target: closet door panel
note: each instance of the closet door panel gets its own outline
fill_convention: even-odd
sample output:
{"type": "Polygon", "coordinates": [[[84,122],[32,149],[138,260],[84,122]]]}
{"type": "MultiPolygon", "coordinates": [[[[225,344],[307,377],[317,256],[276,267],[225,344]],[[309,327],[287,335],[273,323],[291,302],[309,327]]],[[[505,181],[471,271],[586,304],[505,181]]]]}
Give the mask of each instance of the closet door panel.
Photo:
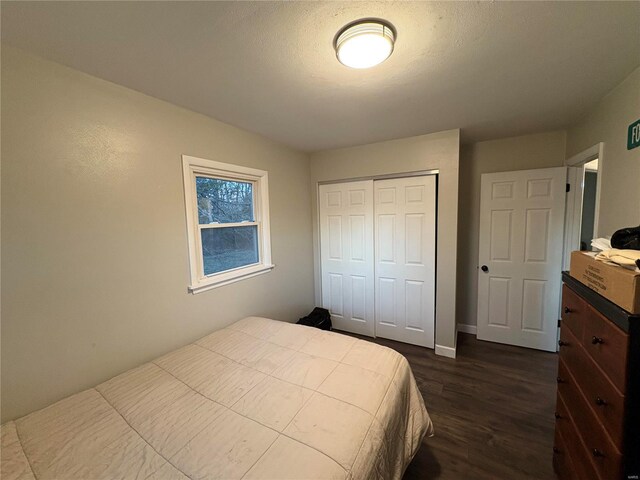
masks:
{"type": "Polygon", "coordinates": [[[333,325],[336,329],[370,336],[374,336],[374,258],[373,235],[373,181],[352,182],[319,186],[320,251],[322,275],[322,305],[331,312],[333,325]]]}
{"type": "Polygon", "coordinates": [[[436,193],[435,176],[414,177],[374,181],[375,238],[376,316],[376,336],[382,337],[433,348],[434,343],[435,259],[435,221],[436,193]]]}

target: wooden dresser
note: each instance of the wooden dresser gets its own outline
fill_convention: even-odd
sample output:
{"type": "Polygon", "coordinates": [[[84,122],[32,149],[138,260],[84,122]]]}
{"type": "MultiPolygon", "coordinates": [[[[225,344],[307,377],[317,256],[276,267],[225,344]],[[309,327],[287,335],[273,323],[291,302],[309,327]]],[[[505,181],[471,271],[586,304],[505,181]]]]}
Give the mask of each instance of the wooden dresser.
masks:
{"type": "Polygon", "coordinates": [[[640,479],[640,316],[630,314],[568,275],[563,273],[562,315],[559,356],[557,405],[553,460],[555,470],[560,479],[591,480],[640,479]]]}

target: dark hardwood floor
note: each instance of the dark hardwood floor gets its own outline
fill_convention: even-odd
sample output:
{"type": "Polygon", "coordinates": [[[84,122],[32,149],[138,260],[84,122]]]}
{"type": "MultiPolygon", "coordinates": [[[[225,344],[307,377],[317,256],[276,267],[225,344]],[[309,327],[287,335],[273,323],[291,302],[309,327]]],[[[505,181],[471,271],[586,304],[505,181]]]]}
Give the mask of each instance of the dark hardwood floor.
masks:
{"type": "Polygon", "coordinates": [[[399,351],[408,359],[435,427],[435,437],[426,438],[406,472],[403,480],[417,480],[440,479],[444,480],[525,479],[555,479],[551,463],[553,443],[557,366],[557,354],[480,341],[468,334],[458,334],[457,359],[453,360],[435,355],[432,350],[383,339],[368,339],[399,351]]]}

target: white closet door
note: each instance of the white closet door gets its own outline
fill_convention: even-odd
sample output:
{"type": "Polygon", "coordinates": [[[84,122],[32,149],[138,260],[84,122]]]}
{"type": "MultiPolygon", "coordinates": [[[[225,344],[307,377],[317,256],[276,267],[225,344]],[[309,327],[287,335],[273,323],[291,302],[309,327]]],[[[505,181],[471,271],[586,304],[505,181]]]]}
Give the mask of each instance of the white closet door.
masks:
{"type": "Polygon", "coordinates": [[[331,311],[333,327],[337,329],[370,336],[374,336],[374,258],[373,235],[373,180],[319,186],[319,210],[321,243],[322,297],[323,306],[331,311]]]}
{"type": "Polygon", "coordinates": [[[375,203],[375,288],[376,336],[428,347],[434,348],[435,246],[436,176],[425,176],[374,181],[375,203]]]}

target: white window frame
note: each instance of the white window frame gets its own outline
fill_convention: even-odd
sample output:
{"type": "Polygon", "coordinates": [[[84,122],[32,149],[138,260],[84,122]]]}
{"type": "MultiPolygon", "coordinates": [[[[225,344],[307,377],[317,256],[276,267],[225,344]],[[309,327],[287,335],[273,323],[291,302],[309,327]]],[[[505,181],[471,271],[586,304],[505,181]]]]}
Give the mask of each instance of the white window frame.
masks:
{"type": "Polygon", "coordinates": [[[271,252],[268,189],[268,172],[256,169],[184,155],[182,155],[183,173],[190,268],[190,280],[189,291],[194,294],[256,276],[270,271],[276,266],[272,264],[271,252]],[[254,264],[208,275],[204,275],[204,264],[197,201],[196,182],[196,176],[204,176],[253,183],[254,222],[246,222],[235,224],[221,224],[224,227],[256,225],[258,230],[259,262],[254,264]]]}

